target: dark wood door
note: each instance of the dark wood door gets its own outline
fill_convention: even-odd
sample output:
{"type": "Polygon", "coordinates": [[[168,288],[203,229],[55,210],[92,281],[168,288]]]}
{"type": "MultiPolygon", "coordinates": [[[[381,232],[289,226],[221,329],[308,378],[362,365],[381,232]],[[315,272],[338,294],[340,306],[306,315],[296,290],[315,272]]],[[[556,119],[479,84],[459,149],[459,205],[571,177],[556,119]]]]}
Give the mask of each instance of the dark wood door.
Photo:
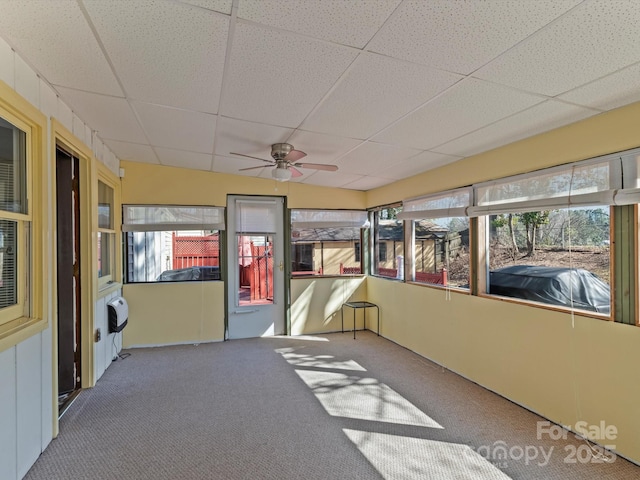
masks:
{"type": "Polygon", "coordinates": [[[80,297],[80,238],[79,167],[79,159],[58,148],[56,152],[57,216],[57,287],[58,318],[58,375],[59,395],[68,394],[80,388],[80,297]]]}

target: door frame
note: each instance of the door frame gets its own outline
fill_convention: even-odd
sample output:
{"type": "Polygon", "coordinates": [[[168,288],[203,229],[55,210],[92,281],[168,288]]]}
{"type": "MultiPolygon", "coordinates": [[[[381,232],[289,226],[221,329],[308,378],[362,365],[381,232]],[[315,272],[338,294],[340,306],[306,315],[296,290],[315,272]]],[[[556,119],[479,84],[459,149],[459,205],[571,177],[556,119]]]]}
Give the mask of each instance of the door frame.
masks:
{"type": "MultiPolygon", "coordinates": [[[[93,267],[97,262],[97,252],[94,252],[92,234],[92,198],[98,194],[93,187],[91,179],[96,177],[92,151],[78,138],[58,121],[52,118],[50,151],[51,185],[52,199],[57,199],[56,172],[56,147],[61,148],[79,159],[80,221],[80,252],[81,258],[80,269],[81,341],[79,346],[80,352],[81,373],[80,388],[92,387],[95,383],[94,372],[93,332],[94,328],[94,302],[97,280],[93,274],[93,267]]],[[[52,349],[52,391],[53,413],[53,437],[59,434],[58,404],[58,312],[57,295],[58,290],[57,277],[57,214],[55,202],[51,202],[50,211],[52,238],[51,301],[52,349]]]]}
{"type": "Polygon", "coordinates": [[[290,213],[288,208],[286,196],[272,195],[227,194],[227,199],[225,212],[226,216],[225,241],[225,261],[226,271],[223,272],[225,289],[224,294],[224,307],[225,311],[224,322],[224,340],[226,341],[231,339],[229,335],[231,309],[236,308],[230,301],[230,294],[237,288],[230,280],[230,269],[236,267],[229,261],[231,254],[230,249],[237,249],[237,244],[235,236],[235,227],[233,232],[229,229],[232,220],[235,226],[235,219],[231,220],[229,205],[236,199],[246,198],[247,199],[276,198],[281,200],[282,216],[282,227],[283,275],[281,289],[282,289],[283,315],[282,322],[284,335],[290,335],[290,231],[290,213]]]}

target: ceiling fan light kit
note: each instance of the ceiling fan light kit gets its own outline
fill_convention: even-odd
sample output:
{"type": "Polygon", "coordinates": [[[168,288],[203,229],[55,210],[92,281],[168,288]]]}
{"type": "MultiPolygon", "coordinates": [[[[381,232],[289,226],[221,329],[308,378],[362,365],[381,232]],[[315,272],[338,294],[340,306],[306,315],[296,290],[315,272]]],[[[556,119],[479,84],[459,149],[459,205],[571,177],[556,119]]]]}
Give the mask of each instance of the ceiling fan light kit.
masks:
{"type": "MultiPolygon", "coordinates": [[[[244,154],[231,152],[231,154],[254,159],[271,164],[274,168],[272,171],[272,176],[276,181],[285,182],[289,180],[293,177],[299,177],[303,175],[296,167],[330,171],[334,171],[338,170],[338,166],[332,165],[309,163],[298,163],[302,158],[306,157],[306,153],[299,150],[295,150],[291,144],[285,143],[277,143],[272,145],[271,150],[271,155],[274,160],[269,160],[244,154]]],[[[243,168],[238,171],[242,171],[265,168],[263,165],[253,167],[243,168]]]]}
{"type": "Polygon", "coordinates": [[[291,179],[292,175],[292,172],[287,168],[280,168],[278,167],[272,170],[272,177],[277,181],[281,182],[285,182],[291,179]]]}

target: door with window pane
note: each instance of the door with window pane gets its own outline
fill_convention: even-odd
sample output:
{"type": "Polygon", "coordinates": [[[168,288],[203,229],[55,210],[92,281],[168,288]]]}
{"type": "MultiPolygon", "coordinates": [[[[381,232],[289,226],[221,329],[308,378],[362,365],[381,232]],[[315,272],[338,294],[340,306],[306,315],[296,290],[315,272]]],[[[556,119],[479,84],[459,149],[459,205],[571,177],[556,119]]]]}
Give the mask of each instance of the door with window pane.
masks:
{"type": "Polygon", "coordinates": [[[280,197],[251,197],[229,196],[227,209],[228,237],[228,323],[227,338],[231,339],[277,335],[285,333],[284,278],[284,200],[280,197]]]}

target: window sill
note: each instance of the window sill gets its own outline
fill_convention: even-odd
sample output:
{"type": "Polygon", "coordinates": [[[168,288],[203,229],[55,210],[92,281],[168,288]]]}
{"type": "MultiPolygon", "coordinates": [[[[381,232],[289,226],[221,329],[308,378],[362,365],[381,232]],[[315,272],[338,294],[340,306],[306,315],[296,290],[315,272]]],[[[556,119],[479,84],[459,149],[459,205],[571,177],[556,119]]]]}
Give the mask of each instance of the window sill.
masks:
{"type": "Polygon", "coordinates": [[[12,347],[39,333],[48,327],[48,323],[47,320],[24,317],[22,317],[6,323],[0,326],[0,352],[12,347]]]}
{"type": "Polygon", "coordinates": [[[409,284],[423,287],[427,287],[444,290],[450,290],[448,291],[464,294],[469,294],[471,293],[469,288],[465,288],[451,285],[446,285],[431,283],[411,281],[407,281],[406,283],[409,284]]]}
{"type": "Polygon", "coordinates": [[[98,287],[98,293],[97,298],[101,298],[109,294],[122,288],[122,284],[117,282],[108,282],[98,287]]]}
{"type": "Polygon", "coordinates": [[[478,293],[478,297],[491,299],[508,303],[512,303],[526,306],[559,312],[567,314],[571,314],[578,315],[582,317],[592,318],[600,320],[613,322],[613,315],[601,314],[586,310],[573,309],[556,305],[546,304],[513,297],[506,297],[484,293],[478,293]]]}

